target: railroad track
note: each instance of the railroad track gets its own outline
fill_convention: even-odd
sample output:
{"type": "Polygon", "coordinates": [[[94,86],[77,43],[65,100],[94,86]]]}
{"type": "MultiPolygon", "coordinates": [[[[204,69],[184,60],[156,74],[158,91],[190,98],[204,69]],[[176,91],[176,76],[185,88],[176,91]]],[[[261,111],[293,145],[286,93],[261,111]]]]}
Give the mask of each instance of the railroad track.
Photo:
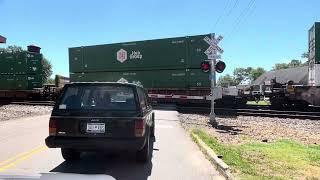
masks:
{"type": "MultiPolygon", "coordinates": [[[[286,118],[303,119],[320,120],[320,111],[314,112],[293,111],[280,111],[276,110],[256,109],[242,109],[222,108],[215,108],[215,113],[219,116],[240,116],[238,115],[246,116],[250,116],[271,117],[286,118]]],[[[210,112],[210,107],[182,107],[181,106],[177,107],[178,112],[187,113],[192,113],[209,114],[210,112]]]]}
{"type": "MultiPolygon", "coordinates": [[[[270,110],[263,108],[264,109],[254,108],[239,109],[229,108],[215,108],[215,113],[219,116],[240,116],[238,115],[247,116],[252,116],[269,117],[288,118],[303,119],[320,120],[320,111],[310,111],[305,112],[301,111],[288,111],[270,110]]],[[[170,106],[159,106],[154,108],[157,109],[165,109],[176,110],[183,113],[192,113],[209,114],[210,112],[210,107],[196,106],[178,106],[172,105],[170,106]]],[[[52,106],[54,105],[54,101],[15,101],[13,102],[9,102],[8,104],[31,105],[52,106]]]]}
{"type": "Polygon", "coordinates": [[[24,105],[32,105],[47,106],[54,106],[54,103],[56,102],[52,101],[11,101],[13,102],[9,102],[9,104],[13,104],[24,105]]]}

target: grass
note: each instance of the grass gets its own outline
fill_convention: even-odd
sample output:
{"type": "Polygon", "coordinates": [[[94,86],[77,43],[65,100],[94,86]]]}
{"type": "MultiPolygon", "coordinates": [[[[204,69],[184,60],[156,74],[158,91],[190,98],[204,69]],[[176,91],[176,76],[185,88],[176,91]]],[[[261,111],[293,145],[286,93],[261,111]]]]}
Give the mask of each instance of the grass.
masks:
{"type": "Polygon", "coordinates": [[[290,140],[281,140],[271,143],[252,142],[239,145],[227,145],[219,143],[217,139],[201,130],[195,130],[191,132],[197,135],[211,148],[219,155],[222,155],[224,162],[230,166],[233,173],[241,179],[320,179],[320,145],[306,145],[290,140]]]}
{"type": "Polygon", "coordinates": [[[248,100],[247,105],[263,105],[261,106],[266,105],[264,106],[269,105],[270,105],[270,102],[268,101],[258,101],[258,103],[255,101],[249,101],[248,100]]]}

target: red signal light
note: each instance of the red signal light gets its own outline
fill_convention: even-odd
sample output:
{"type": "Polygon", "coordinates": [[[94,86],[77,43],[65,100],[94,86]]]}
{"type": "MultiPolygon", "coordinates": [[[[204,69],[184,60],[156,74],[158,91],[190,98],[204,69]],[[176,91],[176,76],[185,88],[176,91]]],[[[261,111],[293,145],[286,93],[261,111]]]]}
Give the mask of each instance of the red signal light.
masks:
{"type": "Polygon", "coordinates": [[[209,72],[210,70],[210,63],[206,61],[205,61],[201,63],[201,68],[203,72],[209,72]]]}
{"type": "Polygon", "coordinates": [[[215,66],[216,72],[221,73],[223,72],[226,67],[226,64],[222,61],[218,61],[215,66]]]}

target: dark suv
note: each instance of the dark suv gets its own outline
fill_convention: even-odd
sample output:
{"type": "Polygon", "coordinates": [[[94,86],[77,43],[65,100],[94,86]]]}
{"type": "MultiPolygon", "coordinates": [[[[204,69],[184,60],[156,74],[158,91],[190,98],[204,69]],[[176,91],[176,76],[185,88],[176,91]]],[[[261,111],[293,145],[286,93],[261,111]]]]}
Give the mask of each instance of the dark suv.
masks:
{"type": "Polygon", "coordinates": [[[155,125],[154,118],[154,114],[146,91],[138,85],[126,83],[73,83],[65,85],[63,89],[60,97],[57,101],[52,112],[49,124],[49,136],[45,139],[46,145],[50,148],[61,148],[62,155],[65,160],[72,160],[80,158],[80,153],[84,151],[100,150],[107,151],[116,151],[123,150],[136,151],[137,160],[145,162],[149,160],[150,156],[149,148],[150,144],[150,137],[154,137],[154,129],[155,125]]]}

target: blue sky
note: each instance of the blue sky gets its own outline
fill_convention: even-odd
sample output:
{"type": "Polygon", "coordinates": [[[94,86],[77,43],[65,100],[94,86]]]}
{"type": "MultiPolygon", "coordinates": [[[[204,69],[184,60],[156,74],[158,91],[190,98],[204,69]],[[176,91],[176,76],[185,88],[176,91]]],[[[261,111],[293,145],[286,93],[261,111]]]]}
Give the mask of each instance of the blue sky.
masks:
{"type": "Polygon", "coordinates": [[[109,0],[105,1],[99,0],[82,1],[78,0],[57,0],[53,1],[29,0],[25,1],[17,0],[0,0],[1,21],[0,26],[0,34],[7,37],[7,44],[0,46],[17,45],[25,47],[30,44],[36,44],[40,46],[44,55],[52,62],[54,74],[68,75],[68,47],[140,40],[192,35],[214,32],[222,35],[226,38],[221,42],[221,46],[224,50],[223,58],[227,65],[227,70],[222,74],[231,73],[235,67],[259,66],[269,70],[275,63],[287,62],[291,59],[300,57],[303,52],[307,51],[307,31],[315,21],[320,21],[320,0],[299,0],[270,0],[266,1],[258,0],[183,0],[179,1],[169,0],[154,1],[156,0],[129,1],[109,0]]]}

